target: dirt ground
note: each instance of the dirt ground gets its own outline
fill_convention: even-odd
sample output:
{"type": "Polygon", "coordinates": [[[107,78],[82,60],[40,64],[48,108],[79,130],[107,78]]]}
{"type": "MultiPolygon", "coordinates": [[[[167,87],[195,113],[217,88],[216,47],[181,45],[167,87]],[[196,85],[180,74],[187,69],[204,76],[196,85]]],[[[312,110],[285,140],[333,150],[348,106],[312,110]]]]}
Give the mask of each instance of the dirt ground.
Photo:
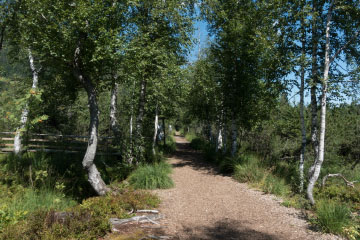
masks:
{"type": "Polygon", "coordinates": [[[275,197],[249,188],[246,184],[238,183],[230,177],[218,174],[212,166],[202,161],[201,154],[190,149],[187,141],[183,138],[176,136],[177,150],[169,160],[174,169],[172,176],[176,187],[166,190],[156,190],[162,201],[159,210],[166,217],[161,223],[164,236],[169,236],[173,239],[222,239],[226,240],[237,239],[251,240],[260,239],[283,240],[297,239],[301,240],[312,239],[341,239],[336,236],[321,233],[310,230],[309,225],[303,218],[300,211],[282,206],[275,197]]]}

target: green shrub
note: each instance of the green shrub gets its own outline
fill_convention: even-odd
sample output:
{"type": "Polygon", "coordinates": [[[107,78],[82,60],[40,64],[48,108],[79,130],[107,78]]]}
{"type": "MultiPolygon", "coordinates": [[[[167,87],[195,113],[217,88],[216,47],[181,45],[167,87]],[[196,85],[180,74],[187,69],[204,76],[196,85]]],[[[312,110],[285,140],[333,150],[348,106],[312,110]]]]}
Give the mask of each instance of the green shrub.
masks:
{"type": "Polygon", "coordinates": [[[187,134],[186,132],[185,138],[187,141],[192,142],[193,139],[198,138],[194,133],[190,132],[188,132],[187,134]]]}
{"type": "Polygon", "coordinates": [[[173,137],[174,136],[167,136],[166,139],[166,145],[162,144],[158,146],[158,149],[165,154],[171,154],[175,152],[176,150],[176,143],[173,137]]]}
{"type": "Polygon", "coordinates": [[[171,167],[168,163],[160,162],[160,163],[141,165],[131,174],[129,178],[129,182],[137,189],[156,189],[158,188],[163,189],[170,188],[174,186],[173,180],[168,176],[172,171],[171,167]]]}
{"type": "Polygon", "coordinates": [[[270,173],[264,178],[262,185],[261,183],[261,188],[265,193],[269,193],[274,194],[278,196],[285,196],[289,194],[290,192],[289,186],[285,184],[285,180],[275,176],[270,173]]]}
{"type": "Polygon", "coordinates": [[[48,190],[42,190],[36,191],[33,189],[27,189],[19,188],[15,191],[12,190],[3,186],[2,189],[5,194],[9,194],[8,197],[2,196],[3,197],[0,201],[0,230],[6,226],[15,224],[24,219],[30,214],[37,211],[41,210],[46,211],[52,209],[61,211],[76,205],[75,201],[71,199],[66,197],[61,193],[48,190]]]}
{"type": "Polygon", "coordinates": [[[234,168],[234,173],[233,177],[240,182],[250,182],[254,183],[259,182],[263,179],[266,174],[266,170],[262,167],[259,166],[259,161],[256,157],[251,155],[248,155],[243,157],[241,162],[240,164],[236,164],[234,168]]]}
{"type": "Polygon", "coordinates": [[[47,211],[41,210],[29,214],[27,218],[12,226],[4,228],[2,232],[0,230],[0,239],[22,239],[26,240],[43,239],[53,240],[62,239],[99,239],[105,235],[110,231],[109,218],[113,217],[122,218],[131,217],[128,213],[130,210],[143,209],[151,209],[158,206],[160,200],[156,196],[145,192],[126,189],[120,195],[109,195],[101,197],[95,197],[84,200],[81,204],[71,208],[64,212],[65,217],[61,219],[57,218],[54,210],[47,211]]]}
{"type": "Polygon", "coordinates": [[[342,233],[343,229],[349,225],[351,221],[350,213],[351,213],[348,207],[344,205],[334,201],[328,200],[318,200],[316,207],[316,211],[317,217],[316,221],[323,230],[327,232],[338,234],[342,233]]]}
{"type": "Polygon", "coordinates": [[[240,157],[218,157],[218,163],[219,169],[221,173],[234,173],[234,171],[237,165],[240,164],[244,160],[240,157]]]}
{"type": "Polygon", "coordinates": [[[197,138],[193,138],[190,143],[190,147],[194,149],[195,150],[200,150],[204,149],[204,148],[206,144],[204,140],[200,138],[196,137],[197,138]]]}

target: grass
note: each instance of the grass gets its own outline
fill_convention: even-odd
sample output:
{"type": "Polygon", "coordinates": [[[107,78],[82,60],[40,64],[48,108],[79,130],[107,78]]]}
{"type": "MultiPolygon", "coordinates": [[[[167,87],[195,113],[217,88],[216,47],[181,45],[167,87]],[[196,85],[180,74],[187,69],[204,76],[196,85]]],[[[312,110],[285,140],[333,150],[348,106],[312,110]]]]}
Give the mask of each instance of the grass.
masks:
{"type": "Polygon", "coordinates": [[[341,234],[343,231],[343,229],[349,226],[351,222],[351,215],[350,209],[346,206],[337,202],[333,201],[325,200],[321,200],[317,202],[316,209],[316,214],[317,216],[316,223],[326,232],[337,234],[341,234]]]}
{"type": "Polygon", "coordinates": [[[171,165],[163,161],[158,163],[152,164],[147,164],[139,166],[129,177],[129,182],[137,189],[165,189],[170,188],[174,186],[173,180],[168,176],[172,171],[171,165]]]}
{"type": "Polygon", "coordinates": [[[4,227],[0,234],[0,239],[22,239],[26,240],[35,239],[47,239],[51,240],[62,239],[100,239],[110,232],[109,218],[113,217],[122,218],[127,218],[132,216],[128,211],[139,209],[152,209],[158,206],[160,201],[157,197],[147,192],[141,191],[136,191],[129,189],[122,189],[122,193],[115,195],[113,194],[101,197],[94,197],[86,199],[80,204],[66,209],[67,218],[58,220],[56,216],[56,211],[52,210],[39,209],[39,210],[28,214],[26,218],[13,225],[4,227]]]}
{"type": "Polygon", "coordinates": [[[59,192],[48,190],[42,189],[44,190],[26,189],[19,186],[18,185],[17,189],[12,188],[12,189],[3,185],[1,186],[0,213],[0,230],[6,226],[15,224],[24,219],[29,215],[39,210],[48,211],[51,209],[59,211],[62,211],[77,204],[77,202],[67,197],[63,194],[59,192]]]}

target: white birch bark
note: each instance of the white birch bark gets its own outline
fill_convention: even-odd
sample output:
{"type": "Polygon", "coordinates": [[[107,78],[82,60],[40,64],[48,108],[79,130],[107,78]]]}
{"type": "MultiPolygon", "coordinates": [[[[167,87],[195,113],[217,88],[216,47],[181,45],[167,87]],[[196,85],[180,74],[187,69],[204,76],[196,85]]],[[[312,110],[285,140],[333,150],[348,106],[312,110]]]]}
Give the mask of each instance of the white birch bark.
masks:
{"type": "Polygon", "coordinates": [[[154,133],[152,146],[152,150],[154,155],[156,154],[155,149],[157,135],[158,129],[158,105],[156,105],[155,117],[154,124],[154,133]]]}
{"type": "Polygon", "coordinates": [[[97,96],[95,88],[92,83],[89,77],[84,75],[81,69],[82,66],[80,58],[80,47],[78,46],[75,51],[74,60],[74,64],[73,73],[76,79],[83,84],[88,96],[88,101],[90,116],[89,133],[89,137],[87,149],[84,157],[82,163],[83,167],[87,170],[88,174],[88,180],[91,185],[95,191],[99,195],[104,195],[110,191],[101,177],[99,172],[94,162],[96,154],[98,141],[98,133],[99,115],[99,111],[97,101],[97,96]]]}
{"type": "Polygon", "coordinates": [[[324,66],[324,72],[322,82],[322,87],[321,108],[321,112],[319,144],[318,159],[314,163],[313,168],[314,170],[309,180],[309,183],[307,189],[307,196],[311,203],[311,204],[315,205],[315,201],[313,197],[313,189],[315,184],[318,179],[321,169],[322,164],[324,160],[325,141],[326,119],[326,114],[327,92],[328,83],[330,64],[330,28],[332,16],[332,11],[334,4],[335,0],[332,0],[327,14],[326,31],[325,59],[324,66]]]}
{"type": "Polygon", "coordinates": [[[304,165],[305,159],[306,137],[306,129],[304,117],[304,97],[305,75],[305,62],[306,52],[305,54],[306,33],[304,27],[304,21],[302,18],[302,41],[301,39],[302,45],[302,51],[301,68],[300,79],[301,77],[300,90],[300,111],[301,131],[302,137],[301,148],[299,166],[300,183],[299,188],[300,193],[302,193],[304,188],[304,165]]]}
{"type": "MultiPolygon", "coordinates": [[[[27,102],[22,112],[20,122],[20,126],[16,129],[16,133],[14,139],[14,152],[17,156],[22,150],[21,137],[21,133],[25,127],[28,119],[29,110],[27,102]]],[[[32,49],[28,49],[28,54],[29,62],[33,77],[32,86],[31,90],[34,91],[37,89],[38,85],[38,75],[39,71],[36,68],[34,63],[34,59],[31,50],[32,49]]]]}
{"type": "MultiPolygon", "coordinates": [[[[314,161],[316,162],[318,158],[318,144],[319,146],[318,137],[318,117],[317,112],[318,114],[317,108],[318,106],[316,93],[317,89],[318,77],[318,65],[317,61],[318,51],[318,38],[317,21],[318,17],[316,15],[318,12],[317,0],[313,0],[313,8],[312,10],[314,14],[312,24],[312,80],[310,93],[311,95],[311,140],[314,153],[314,161]]],[[[312,174],[314,170],[313,166],[311,166],[308,173],[309,180],[312,174]]]]}
{"type": "MultiPolygon", "coordinates": [[[[110,110],[110,127],[112,131],[113,131],[116,138],[119,138],[120,136],[120,132],[118,126],[118,122],[116,117],[117,113],[117,103],[118,87],[118,83],[114,82],[111,91],[110,110]]],[[[115,80],[116,82],[116,79],[115,80]]]]}

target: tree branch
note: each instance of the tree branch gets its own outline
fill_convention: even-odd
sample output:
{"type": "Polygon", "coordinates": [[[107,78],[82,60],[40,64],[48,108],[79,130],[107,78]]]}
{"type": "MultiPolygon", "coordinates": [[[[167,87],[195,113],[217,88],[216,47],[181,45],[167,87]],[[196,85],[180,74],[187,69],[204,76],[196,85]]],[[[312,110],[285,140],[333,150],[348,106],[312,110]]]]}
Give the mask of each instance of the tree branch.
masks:
{"type": "Polygon", "coordinates": [[[352,37],[350,40],[349,40],[339,49],[338,50],[330,60],[330,65],[344,49],[348,47],[348,46],[352,41],[356,39],[360,32],[360,28],[352,37]]]}
{"type": "Polygon", "coordinates": [[[322,189],[325,185],[326,181],[329,177],[337,177],[342,178],[348,187],[350,187],[354,188],[354,183],[359,182],[357,181],[353,181],[351,182],[346,179],[342,174],[338,173],[334,174],[329,174],[324,177],[322,181],[322,189]]]}

